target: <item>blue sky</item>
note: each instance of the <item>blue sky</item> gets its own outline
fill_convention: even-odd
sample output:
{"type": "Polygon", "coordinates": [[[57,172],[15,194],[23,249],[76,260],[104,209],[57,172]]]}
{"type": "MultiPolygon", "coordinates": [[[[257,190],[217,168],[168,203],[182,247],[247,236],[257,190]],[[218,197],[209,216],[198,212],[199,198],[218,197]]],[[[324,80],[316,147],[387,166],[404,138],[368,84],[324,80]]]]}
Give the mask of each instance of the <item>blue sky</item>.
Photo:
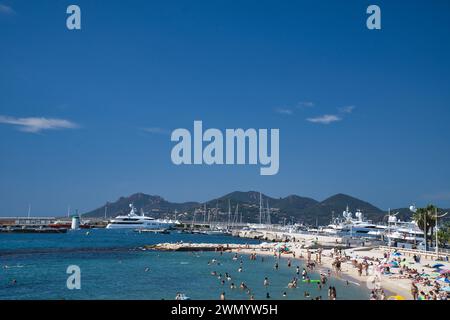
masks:
{"type": "Polygon", "coordinates": [[[69,204],[83,212],[137,191],[160,195],[172,201],[206,200],[234,190],[259,190],[276,197],[297,194],[321,200],[340,192],[364,199],[384,209],[431,202],[450,208],[450,89],[450,4],[444,1],[376,1],[382,12],[382,30],[371,31],[366,28],[366,8],[373,2],[359,1],[129,1],[26,1],[0,0],[0,215],[24,215],[31,202],[33,214],[46,215],[64,214],[69,204]],[[170,157],[172,144],[168,133],[177,128],[192,128],[193,120],[201,120],[206,128],[280,128],[280,172],[275,176],[259,176],[259,166],[173,166],[170,157]],[[66,7],[78,3],[82,12],[82,31],[69,31],[66,27],[66,7]],[[309,121],[328,115],[329,123],[309,121]]]}

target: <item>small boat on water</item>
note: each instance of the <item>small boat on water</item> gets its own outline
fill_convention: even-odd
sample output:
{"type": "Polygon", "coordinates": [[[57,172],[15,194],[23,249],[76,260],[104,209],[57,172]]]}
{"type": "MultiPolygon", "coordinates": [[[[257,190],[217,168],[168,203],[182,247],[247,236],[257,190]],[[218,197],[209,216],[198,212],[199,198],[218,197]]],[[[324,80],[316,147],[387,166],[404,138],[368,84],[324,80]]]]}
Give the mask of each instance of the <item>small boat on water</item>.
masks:
{"type": "Polygon", "coordinates": [[[135,229],[134,231],[138,233],[145,233],[162,234],[170,234],[170,231],[166,229],[161,230],[155,229],[135,229]]]}
{"type": "Polygon", "coordinates": [[[175,296],[175,300],[183,301],[190,300],[192,300],[183,293],[177,293],[176,298],[175,296]]]}

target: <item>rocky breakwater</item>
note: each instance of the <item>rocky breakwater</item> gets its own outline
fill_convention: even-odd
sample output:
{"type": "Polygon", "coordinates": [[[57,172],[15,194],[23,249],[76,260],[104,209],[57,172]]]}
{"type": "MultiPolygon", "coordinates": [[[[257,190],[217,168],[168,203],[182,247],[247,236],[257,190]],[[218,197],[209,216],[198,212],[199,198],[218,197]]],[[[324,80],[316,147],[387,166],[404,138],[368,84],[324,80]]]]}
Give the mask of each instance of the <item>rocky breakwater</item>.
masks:
{"type": "Polygon", "coordinates": [[[163,251],[237,251],[246,249],[247,250],[255,250],[268,249],[259,244],[255,245],[235,244],[222,244],[200,243],[159,243],[161,244],[149,245],[144,246],[144,249],[148,250],[163,251]]]}

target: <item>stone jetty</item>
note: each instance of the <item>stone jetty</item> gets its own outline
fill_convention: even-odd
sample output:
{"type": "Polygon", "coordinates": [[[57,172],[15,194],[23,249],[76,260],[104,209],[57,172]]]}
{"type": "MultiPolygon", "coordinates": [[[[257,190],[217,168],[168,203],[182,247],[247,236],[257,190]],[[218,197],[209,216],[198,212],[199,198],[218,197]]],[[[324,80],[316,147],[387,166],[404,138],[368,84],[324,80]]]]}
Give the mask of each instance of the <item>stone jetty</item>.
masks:
{"type": "Polygon", "coordinates": [[[233,251],[246,249],[247,250],[262,250],[266,249],[268,250],[272,247],[261,244],[252,245],[246,244],[223,244],[201,243],[159,243],[161,244],[149,245],[144,246],[144,249],[148,250],[163,251],[219,251],[233,251]]]}

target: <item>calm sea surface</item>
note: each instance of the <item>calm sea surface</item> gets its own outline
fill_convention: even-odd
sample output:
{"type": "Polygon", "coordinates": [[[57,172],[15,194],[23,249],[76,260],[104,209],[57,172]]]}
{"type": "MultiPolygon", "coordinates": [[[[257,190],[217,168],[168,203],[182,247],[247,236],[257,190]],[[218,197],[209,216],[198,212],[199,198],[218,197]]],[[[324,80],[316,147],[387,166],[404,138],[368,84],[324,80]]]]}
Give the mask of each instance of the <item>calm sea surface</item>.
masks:
{"type": "MultiPolygon", "coordinates": [[[[248,295],[239,289],[230,289],[231,281],[238,287],[241,282],[245,282],[252,290],[256,299],[266,299],[267,290],[273,299],[305,299],[305,290],[313,297],[320,296],[327,299],[327,287],[321,290],[314,284],[301,283],[297,289],[288,289],[287,284],[295,275],[295,266],[303,266],[301,261],[295,260],[290,269],[285,260],[281,260],[279,271],[274,270],[275,259],[271,257],[250,261],[247,256],[242,256],[243,272],[238,272],[240,260],[232,260],[233,254],[227,252],[221,256],[214,252],[195,253],[142,251],[141,245],[180,241],[198,243],[257,243],[257,241],[224,236],[193,235],[173,233],[169,235],[153,234],[139,234],[132,231],[106,230],[91,230],[88,235],[83,231],[71,231],[66,234],[0,234],[0,299],[162,299],[173,300],[177,292],[182,292],[192,299],[219,299],[221,292],[225,292],[227,299],[248,300],[248,295]],[[81,290],[68,290],[66,284],[68,275],[66,271],[69,265],[78,265],[81,270],[81,290]],[[213,270],[224,275],[227,271],[233,279],[222,285],[217,277],[210,275],[213,270]],[[263,285],[264,277],[269,277],[270,285],[266,291],[263,285]],[[220,264],[207,264],[213,259],[217,259],[220,264]],[[285,291],[287,296],[283,297],[285,291]]],[[[339,299],[368,299],[368,289],[337,279],[331,279],[328,285],[335,285],[339,299]]],[[[320,277],[316,274],[310,277],[317,280],[320,277]]]]}

